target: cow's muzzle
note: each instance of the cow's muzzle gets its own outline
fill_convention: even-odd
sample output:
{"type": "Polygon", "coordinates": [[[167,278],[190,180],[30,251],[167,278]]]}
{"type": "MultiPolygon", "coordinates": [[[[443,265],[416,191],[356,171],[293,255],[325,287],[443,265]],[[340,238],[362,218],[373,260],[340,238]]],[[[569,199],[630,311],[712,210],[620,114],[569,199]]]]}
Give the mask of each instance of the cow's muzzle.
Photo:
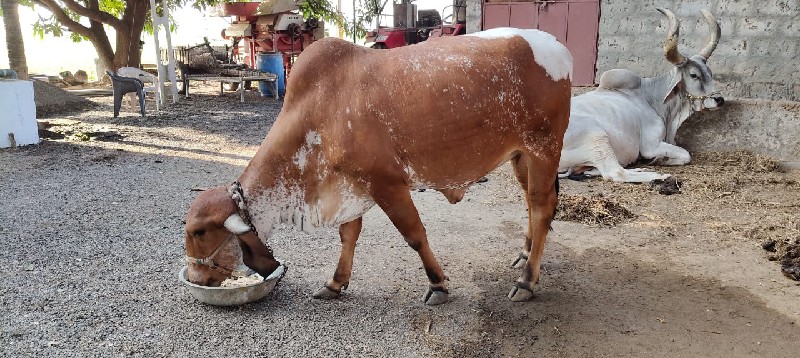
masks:
{"type": "Polygon", "coordinates": [[[707,109],[714,109],[720,107],[725,103],[724,99],[719,92],[713,92],[706,95],[700,96],[695,96],[688,93],[685,94],[686,97],[690,102],[694,111],[701,111],[707,109]],[[708,100],[711,100],[711,102],[707,103],[708,100]]]}

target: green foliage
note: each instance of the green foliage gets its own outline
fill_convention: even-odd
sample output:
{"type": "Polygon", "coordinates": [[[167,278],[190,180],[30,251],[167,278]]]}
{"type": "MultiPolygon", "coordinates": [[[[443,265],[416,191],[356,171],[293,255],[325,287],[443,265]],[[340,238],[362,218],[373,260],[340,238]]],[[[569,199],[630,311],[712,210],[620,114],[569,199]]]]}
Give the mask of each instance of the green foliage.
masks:
{"type": "Polygon", "coordinates": [[[60,25],[60,24],[56,19],[54,15],[46,18],[39,15],[39,17],[33,25],[33,34],[41,39],[44,39],[45,34],[49,34],[55,37],[60,37],[64,35],[64,31],[69,31],[65,28],[60,25]]]}
{"type": "Polygon", "coordinates": [[[328,0],[304,0],[299,5],[300,11],[306,19],[313,17],[321,20],[326,23],[336,25],[348,37],[355,36],[361,38],[365,36],[367,31],[373,28],[372,22],[378,14],[382,13],[383,9],[389,0],[358,0],[355,13],[353,14],[344,14],[337,11],[328,0]]]}
{"type": "Polygon", "coordinates": [[[336,11],[328,0],[306,0],[298,4],[300,12],[304,18],[316,18],[326,23],[333,24],[340,28],[345,29],[346,33],[348,28],[346,23],[346,19],[337,11],[336,11]]]}
{"type": "Polygon", "coordinates": [[[99,10],[110,14],[120,19],[124,11],[126,4],[125,0],[100,0],[99,3],[99,10]]]}
{"type": "MultiPolygon", "coordinates": [[[[315,18],[341,29],[346,36],[364,37],[367,31],[373,28],[373,21],[383,10],[389,0],[358,0],[355,13],[346,15],[341,13],[334,8],[330,0],[299,0],[299,9],[304,18],[315,18]]],[[[49,17],[40,15],[33,27],[33,34],[42,40],[46,35],[56,37],[69,36],[73,42],[89,41],[90,39],[71,30],[74,25],[60,23],[54,15],[50,13],[49,17]]],[[[126,7],[132,3],[149,5],[149,0],[98,0],[99,10],[118,19],[122,19],[126,7]]],[[[171,11],[188,6],[203,11],[224,2],[253,1],[259,0],[167,0],[166,5],[171,11]]],[[[87,26],[87,18],[79,15],[69,9],[59,0],[55,0],[59,6],[59,10],[64,11],[72,21],[87,26]]],[[[47,7],[37,0],[19,0],[20,5],[33,8],[37,6],[47,7]]],[[[153,24],[149,12],[144,22],[144,33],[153,34],[153,24]]],[[[160,1],[156,1],[156,14],[163,14],[160,1]]],[[[178,25],[174,21],[170,21],[170,31],[174,31],[178,25]]],[[[88,0],[76,0],[82,7],[88,4],[88,0]]],[[[129,23],[125,25],[131,26],[131,19],[124,19],[129,23]]]]}

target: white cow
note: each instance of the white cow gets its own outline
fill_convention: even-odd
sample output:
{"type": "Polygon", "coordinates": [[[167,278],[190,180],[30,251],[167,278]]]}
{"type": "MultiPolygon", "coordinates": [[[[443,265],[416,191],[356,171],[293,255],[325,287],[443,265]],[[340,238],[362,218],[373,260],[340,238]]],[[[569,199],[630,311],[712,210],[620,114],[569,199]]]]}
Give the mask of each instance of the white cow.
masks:
{"type": "Polygon", "coordinates": [[[694,112],[721,106],[725,100],[715,90],[711,72],[706,62],[718,44],[720,33],[720,26],[708,11],[700,10],[709,25],[710,34],[704,48],[697,54],[688,58],[682,55],[677,48],[679,36],[679,22],[669,10],[658,8],[668,18],[670,27],[664,47],[665,58],[675,65],[670,72],[651,78],[643,78],[628,70],[616,69],[603,73],[597,90],[572,98],[570,121],[565,137],[559,167],[560,177],[578,174],[593,176],[599,175],[616,182],[644,182],[666,178],[671,175],[637,169],[623,168],[641,158],[663,165],[682,165],[690,162],[690,154],[684,149],[676,145],[674,139],[679,126],[694,112]]]}

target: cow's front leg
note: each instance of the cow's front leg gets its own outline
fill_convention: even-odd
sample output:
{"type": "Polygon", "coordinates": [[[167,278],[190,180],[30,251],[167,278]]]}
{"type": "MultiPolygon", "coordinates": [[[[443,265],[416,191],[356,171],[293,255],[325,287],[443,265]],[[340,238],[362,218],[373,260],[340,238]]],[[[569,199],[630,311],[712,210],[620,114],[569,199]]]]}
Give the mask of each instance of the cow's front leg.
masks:
{"type": "Polygon", "coordinates": [[[346,289],[349,284],[352,271],[352,265],[356,243],[361,231],[362,225],[362,217],[339,226],[339,233],[342,245],[342,248],[337,267],[332,277],[326,283],[323,287],[313,294],[313,298],[322,298],[329,299],[338,297],[342,290],[346,289]]]}
{"type": "Polygon", "coordinates": [[[375,188],[373,195],[375,200],[402,235],[409,246],[417,252],[420,257],[427,276],[430,282],[430,286],[423,297],[423,301],[428,305],[435,305],[447,302],[449,293],[445,284],[446,277],[441,267],[435,257],[428,243],[426,231],[420,219],[407,187],[400,185],[392,187],[375,188]]]}
{"type": "Polygon", "coordinates": [[[691,160],[691,156],[688,151],[680,147],[665,142],[661,142],[654,148],[650,149],[642,148],[641,154],[644,159],[652,159],[652,163],[660,165],[671,166],[683,165],[688,164],[691,160]]]}

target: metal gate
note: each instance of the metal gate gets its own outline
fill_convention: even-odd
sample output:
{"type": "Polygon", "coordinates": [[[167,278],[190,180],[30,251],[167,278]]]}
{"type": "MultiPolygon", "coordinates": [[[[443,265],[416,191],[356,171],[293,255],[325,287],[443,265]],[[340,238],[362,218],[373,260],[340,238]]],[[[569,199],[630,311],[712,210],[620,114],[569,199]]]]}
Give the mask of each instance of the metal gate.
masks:
{"type": "Polygon", "coordinates": [[[569,49],[572,54],[574,63],[572,85],[583,86],[593,85],[596,71],[597,47],[597,42],[599,23],[599,0],[555,0],[545,1],[537,0],[530,2],[484,2],[482,14],[483,18],[482,26],[483,30],[499,27],[509,27],[537,29],[550,33],[569,49]]]}

